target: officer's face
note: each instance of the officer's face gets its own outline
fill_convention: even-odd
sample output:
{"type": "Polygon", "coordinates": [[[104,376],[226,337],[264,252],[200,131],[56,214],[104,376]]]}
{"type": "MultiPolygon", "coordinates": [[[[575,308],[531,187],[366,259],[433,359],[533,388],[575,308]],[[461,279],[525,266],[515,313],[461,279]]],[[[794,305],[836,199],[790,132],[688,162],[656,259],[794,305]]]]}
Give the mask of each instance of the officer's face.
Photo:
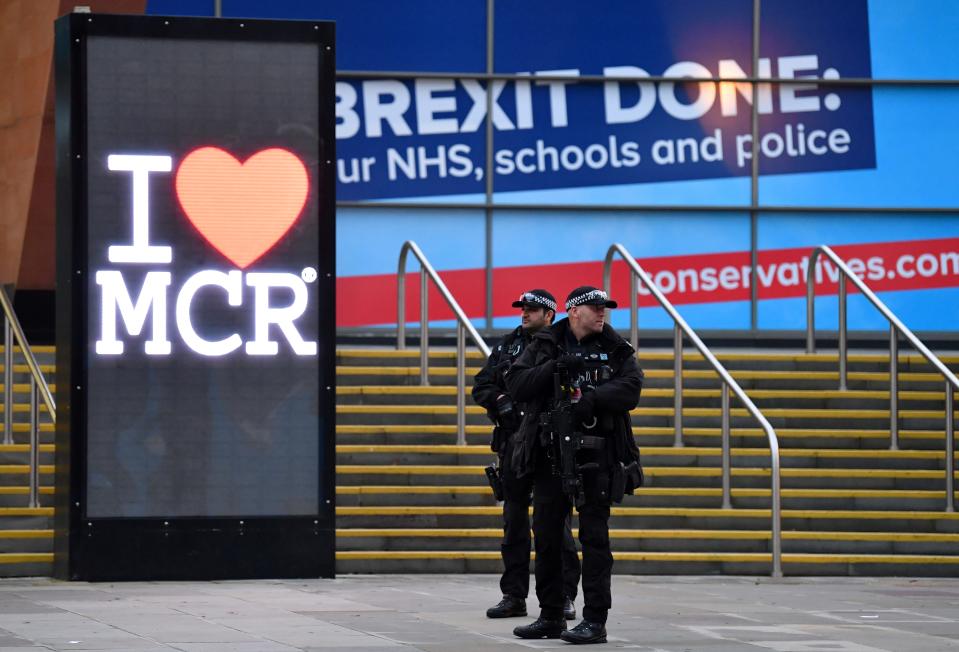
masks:
{"type": "Polygon", "coordinates": [[[552,315],[552,311],[549,311],[542,307],[524,306],[521,311],[522,317],[522,325],[525,330],[535,332],[549,325],[550,319],[547,318],[552,315]]]}
{"type": "Polygon", "coordinates": [[[601,333],[605,325],[606,305],[598,305],[584,304],[570,309],[569,316],[579,324],[581,329],[588,333],[601,333]]]}

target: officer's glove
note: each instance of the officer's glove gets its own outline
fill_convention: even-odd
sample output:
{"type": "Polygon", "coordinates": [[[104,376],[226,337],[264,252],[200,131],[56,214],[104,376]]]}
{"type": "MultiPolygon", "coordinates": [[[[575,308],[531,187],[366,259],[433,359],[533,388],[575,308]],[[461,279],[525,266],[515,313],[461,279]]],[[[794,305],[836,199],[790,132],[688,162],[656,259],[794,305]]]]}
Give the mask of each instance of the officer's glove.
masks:
{"type": "Polygon", "coordinates": [[[596,423],[595,414],[596,393],[587,389],[582,395],[579,401],[572,405],[573,411],[574,423],[581,424],[588,428],[594,427],[596,423]]]}
{"type": "Polygon", "coordinates": [[[574,355],[567,354],[559,357],[557,360],[557,365],[564,365],[567,369],[571,378],[576,378],[585,368],[585,364],[582,358],[574,355]]]}
{"type": "Polygon", "coordinates": [[[500,425],[511,430],[515,430],[518,421],[516,411],[512,399],[507,394],[502,394],[496,398],[497,421],[500,425]]]}

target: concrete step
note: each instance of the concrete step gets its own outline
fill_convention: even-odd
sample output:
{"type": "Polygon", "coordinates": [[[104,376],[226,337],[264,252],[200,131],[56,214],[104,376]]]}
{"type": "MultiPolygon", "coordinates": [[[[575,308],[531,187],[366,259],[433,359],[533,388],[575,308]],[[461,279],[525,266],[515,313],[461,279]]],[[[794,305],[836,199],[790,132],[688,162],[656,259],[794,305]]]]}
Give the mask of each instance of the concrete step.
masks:
{"type": "MultiPolygon", "coordinates": [[[[790,554],[783,554],[783,573],[790,576],[844,576],[857,575],[880,576],[944,577],[959,577],[959,558],[945,555],[790,554]]],[[[501,573],[500,553],[493,551],[463,551],[445,552],[422,550],[418,551],[341,551],[336,554],[337,573],[392,573],[415,572],[450,573],[501,573]]],[[[646,575],[667,574],[693,574],[768,575],[771,567],[771,553],[673,552],[648,552],[614,551],[614,573],[646,575]]]]}
{"type": "Polygon", "coordinates": [[[50,529],[16,530],[0,530],[0,554],[15,553],[51,553],[53,549],[54,530],[50,529]]]}
{"type": "MultiPolygon", "coordinates": [[[[798,350],[790,352],[740,351],[718,351],[713,354],[728,369],[775,369],[791,371],[807,369],[814,370],[838,369],[839,357],[837,352],[829,352],[808,354],[798,350]]],[[[370,366],[418,366],[420,355],[419,348],[399,350],[385,348],[373,349],[339,348],[336,355],[336,364],[341,365],[370,366]]],[[[889,358],[888,353],[865,353],[849,352],[847,360],[850,369],[884,371],[888,370],[889,358]]],[[[636,358],[641,368],[648,369],[672,368],[675,357],[672,349],[649,350],[641,346],[636,358]]],[[[898,364],[900,371],[927,371],[933,368],[919,353],[899,353],[898,364]]],[[[431,348],[429,352],[429,366],[455,366],[455,351],[431,348]]],[[[705,369],[710,367],[699,351],[683,348],[683,366],[692,369],[705,369]]],[[[480,367],[486,360],[478,350],[467,350],[467,365],[480,367]]],[[[940,356],[940,360],[953,370],[959,368],[959,356],[946,354],[940,356]]]]}
{"type": "MultiPolygon", "coordinates": [[[[831,489],[890,489],[938,491],[944,489],[944,472],[940,470],[826,468],[794,468],[786,467],[781,469],[783,487],[831,489]]],[[[338,486],[438,486],[488,486],[482,463],[474,466],[452,465],[401,465],[397,464],[375,465],[346,465],[338,464],[336,468],[338,486]]],[[[644,468],[647,486],[658,487],[679,486],[702,487],[721,487],[721,469],[717,467],[700,467],[654,466],[646,464],[644,468]]],[[[733,487],[754,488],[769,488],[770,468],[766,467],[736,467],[731,469],[733,487]]],[[[959,472],[954,472],[954,478],[959,480],[959,472]]]]}
{"type": "MultiPolygon", "coordinates": [[[[811,449],[782,448],[780,454],[782,467],[823,468],[870,468],[879,469],[904,468],[941,469],[945,456],[945,451],[925,450],[811,449]]],[[[384,445],[337,445],[337,465],[411,465],[416,466],[436,464],[474,466],[491,458],[489,447],[481,445],[384,445]]],[[[646,447],[641,451],[644,466],[720,467],[721,451],[720,447],[646,447]]],[[[731,448],[732,466],[737,467],[767,466],[769,459],[768,448],[731,448]]]]}
{"type": "MultiPolygon", "coordinates": [[[[796,509],[933,510],[945,508],[945,492],[940,490],[852,489],[784,488],[781,493],[783,509],[796,509]]],[[[443,506],[447,505],[480,506],[497,504],[489,487],[470,485],[391,485],[369,486],[346,485],[336,487],[337,505],[342,506],[443,506]]],[[[721,505],[722,491],[719,487],[658,486],[641,488],[622,502],[624,506],[675,507],[712,507],[721,505]]],[[[767,488],[732,487],[731,492],[732,506],[739,508],[769,508],[771,491],[767,488]]]]}
{"type": "MultiPolygon", "coordinates": [[[[807,532],[785,531],[783,535],[783,551],[787,553],[824,554],[891,554],[956,555],[959,534],[934,533],[815,531],[807,532]]],[[[499,550],[503,534],[500,528],[481,528],[448,530],[424,528],[337,528],[337,551],[359,550],[382,551],[430,550],[441,551],[499,550]]],[[[759,552],[770,552],[771,534],[769,530],[754,530],[610,529],[611,546],[614,551],[759,552]]],[[[578,528],[574,528],[573,535],[578,538],[578,528]]]]}
{"type": "MultiPolygon", "coordinates": [[[[959,533],[959,513],[938,511],[807,509],[783,509],[783,529],[804,531],[840,529],[851,531],[877,531],[959,533]]],[[[501,527],[502,511],[499,506],[407,506],[380,507],[358,506],[341,506],[336,508],[338,526],[354,528],[386,527],[390,528],[415,527],[460,529],[501,527]]],[[[770,509],[671,507],[613,506],[610,527],[624,529],[730,529],[749,530],[769,526],[770,509]]]]}
{"type": "MultiPolygon", "coordinates": [[[[356,445],[417,444],[454,444],[456,440],[456,427],[452,425],[368,424],[343,424],[336,427],[337,443],[356,445]]],[[[780,428],[776,432],[781,445],[794,448],[864,448],[877,449],[890,448],[890,434],[888,429],[780,428]]],[[[899,447],[905,449],[943,450],[945,438],[943,430],[899,430],[899,447]]],[[[633,426],[633,433],[640,448],[647,446],[671,446],[676,438],[673,426],[633,426]]],[[[683,427],[683,443],[692,446],[716,446],[721,439],[720,427],[683,427]]],[[[741,427],[731,429],[731,444],[735,447],[767,446],[767,434],[759,427],[741,427]]],[[[493,427],[488,425],[468,425],[466,429],[466,442],[476,445],[488,445],[493,427]]]]}

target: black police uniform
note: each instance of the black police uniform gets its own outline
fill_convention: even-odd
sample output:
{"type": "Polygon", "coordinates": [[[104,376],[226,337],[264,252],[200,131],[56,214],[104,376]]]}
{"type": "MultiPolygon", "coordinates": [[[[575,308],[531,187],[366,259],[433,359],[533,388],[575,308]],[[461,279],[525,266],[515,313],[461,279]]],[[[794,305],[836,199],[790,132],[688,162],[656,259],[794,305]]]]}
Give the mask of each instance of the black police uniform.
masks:
{"type": "MultiPolygon", "coordinates": [[[[585,604],[582,615],[586,621],[605,624],[611,604],[610,584],[613,560],[608,535],[612,466],[639,461],[639,452],[632,434],[629,411],[638,404],[643,375],[636,361],[633,348],[606,323],[602,332],[576,341],[567,318],[535,334],[532,341],[506,375],[507,386],[515,399],[526,403],[526,414],[514,438],[513,465],[518,476],[534,476],[534,516],[536,589],[543,620],[555,621],[562,618],[563,597],[558,572],[563,524],[572,507],[562,490],[561,479],[552,472],[552,464],[541,436],[540,413],[551,408],[553,396],[553,375],[558,357],[571,356],[581,359],[583,368],[573,380],[578,381],[585,403],[596,418],[595,426],[590,430],[577,423],[577,428],[593,438],[595,448],[579,451],[577,461],[581,464],[595,462],[598,468],[583,472],[585,504],[579,508],[579,536],[583,551],[582,580],[585,604]]],[[[643,481],[637,477],[624,488],[629,493],[643,481]]]]}
{"type": "MultiPolygon", "coordinates": [[[[511,438],[519,424],[523,405],[513,406],[513,416],[500,415],[497,406],[497,396],[508,393],[503,375],[530,342],[530,337],[520,325],[493,349],[485,366],[475,377],[472,393],[475,402],[485,408],[490,419],[496,424],[491,443],[491,449],[498,454],[504,493],[503,515],[504,519],[504,535],[501,547],[504,570],[500,582],[502,594],[525,599],[529,590],[529,562],[531,545],[529,516],[528,512],[533,486],[533,477],[517,477],[513,469],[511,438]]],[[[571,600],[575,600],[580,576],[580,564],[568,519],[562,533],[561,558],[562,568],[561,593],[571,600]]]]}

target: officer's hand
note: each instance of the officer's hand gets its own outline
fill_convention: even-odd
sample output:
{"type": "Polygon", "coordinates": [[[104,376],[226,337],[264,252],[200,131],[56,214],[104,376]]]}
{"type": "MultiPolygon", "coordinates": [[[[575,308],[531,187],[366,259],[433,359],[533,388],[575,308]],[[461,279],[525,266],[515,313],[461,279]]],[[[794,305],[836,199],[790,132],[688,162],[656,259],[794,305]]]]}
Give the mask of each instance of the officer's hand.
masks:
{"type": "Polygon", "coordinates": [[[586,426],[594,425],[595,409],[595,402],[596,396],[595,392],[589,391],[585,391],[578,402],[573,405],[573,409],[574,423],[581,423],[586,426]]]}
{"type": "Polygon", "coordinates": [[[497,397],[496,406],[498,417],[498,422],[503,426],[510,429],[515,429],[518,420],[515,408],[511,398],[507,394],[502,394],[497,397]]]}
{"type": "Polygon", "coordinates": [[[565,365],[571,378],[574,378],[580,374],[585,368],[585,364],[582,358],[574,355],[567,354],[557,358],[557,365],[565,365]]]}

